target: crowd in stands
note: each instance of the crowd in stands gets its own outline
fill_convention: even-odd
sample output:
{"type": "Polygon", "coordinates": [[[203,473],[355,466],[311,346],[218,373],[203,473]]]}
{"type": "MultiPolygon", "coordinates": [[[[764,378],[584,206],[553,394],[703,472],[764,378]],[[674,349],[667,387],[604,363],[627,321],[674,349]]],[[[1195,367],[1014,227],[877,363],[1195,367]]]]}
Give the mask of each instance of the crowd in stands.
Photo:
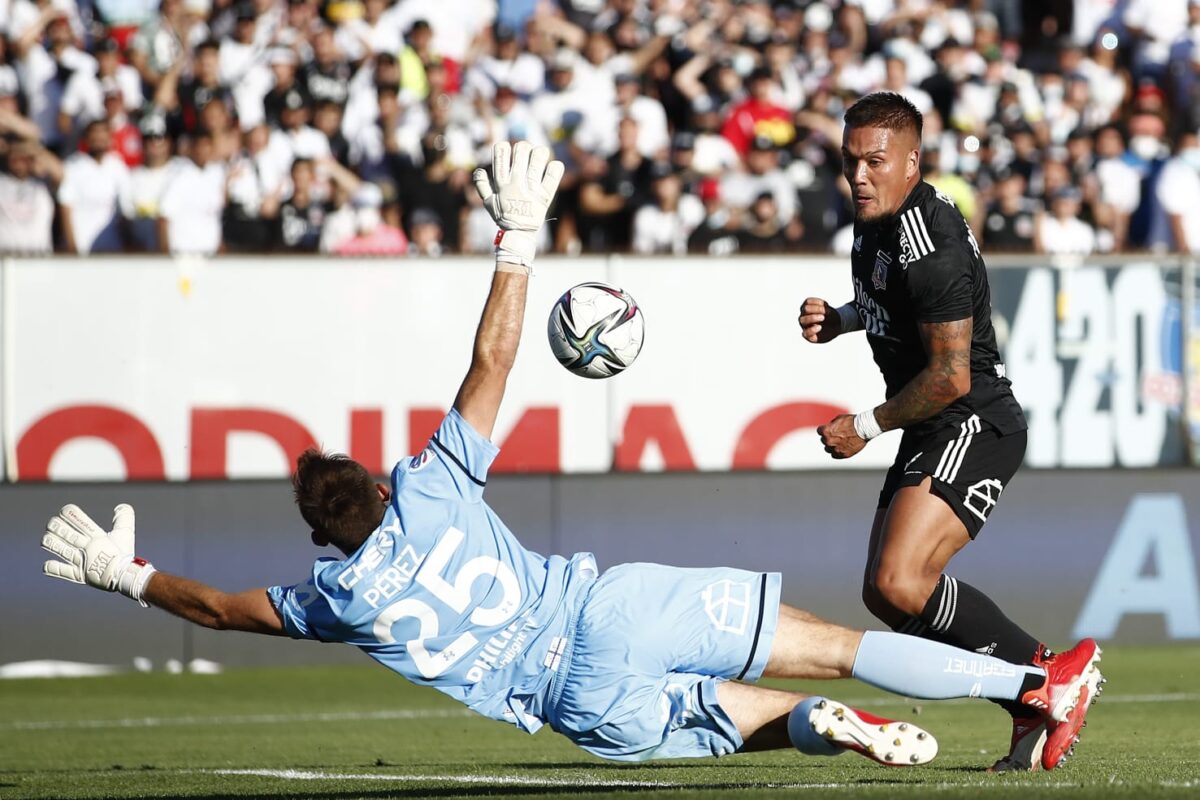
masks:
{"type": "Polygon", "coordinates": [[[1200,0],[521,0],[0,0],[0,253],[308,253],[393,255],[491,252],[494,226],[474,195],[469,177],[499,139],[548,144],[568,168],[542,245],[557,252],[732,253],[850,252],[852,213],[840,167],[841,115],[858,97],[878,89],[902,93],[925,114],[923,176],[953,200],[987,251],[1086,254],[1142,250],[1200,253],[1200,0]]]}

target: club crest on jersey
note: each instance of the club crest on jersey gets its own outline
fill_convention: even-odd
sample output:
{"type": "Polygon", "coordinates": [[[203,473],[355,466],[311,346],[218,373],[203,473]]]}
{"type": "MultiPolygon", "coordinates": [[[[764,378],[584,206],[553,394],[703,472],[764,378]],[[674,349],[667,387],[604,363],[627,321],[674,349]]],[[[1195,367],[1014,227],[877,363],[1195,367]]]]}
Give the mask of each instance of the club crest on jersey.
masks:
{"type": "Polygon", "coordinates": [[[886,289],[888,268],[890,266],[892,259],[890,255],[882,250],[877,251],[877,257],[872,275],[872,282],[876,289],[881,291],[886,289]]]}

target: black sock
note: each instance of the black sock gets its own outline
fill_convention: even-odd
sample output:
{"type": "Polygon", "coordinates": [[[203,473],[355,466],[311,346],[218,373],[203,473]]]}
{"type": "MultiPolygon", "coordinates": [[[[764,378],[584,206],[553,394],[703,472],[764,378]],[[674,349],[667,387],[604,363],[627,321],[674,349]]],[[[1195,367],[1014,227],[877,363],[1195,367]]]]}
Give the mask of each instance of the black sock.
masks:
{"type": "MultiPolygon", "coordinates": [[[[926,627],[928,631],[924,636],[970,651],[988,654],[1015,664],[1032,664],[1035,656],[1041,652],[1039,642],[1006,617],[993,601],[973,586],[943,574],[916,622],[926,627]]],[[[1015,718],[1029,716],[1029,709],[1014,701],[995,701],[1015,718]]]]}

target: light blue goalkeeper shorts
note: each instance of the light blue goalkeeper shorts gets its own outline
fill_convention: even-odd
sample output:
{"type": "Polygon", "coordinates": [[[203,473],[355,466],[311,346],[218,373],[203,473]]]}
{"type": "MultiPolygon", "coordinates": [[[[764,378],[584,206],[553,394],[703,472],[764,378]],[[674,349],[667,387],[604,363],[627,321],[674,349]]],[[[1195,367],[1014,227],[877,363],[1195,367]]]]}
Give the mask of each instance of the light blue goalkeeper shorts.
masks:
{"type": "Polygon", "coordinates": [[[551,690],[547,716],[552,727],[589,752],[606,759],[626,761],[724,755],[737,751],[744,741],[717,700],[717,686],[724,680],[757,681],[767,664],[778,620],[781,580],[780,573],[756,573],[732,568],[688,569],[643,563],[618,565],[601,575],[585,600],[551,690]]]}

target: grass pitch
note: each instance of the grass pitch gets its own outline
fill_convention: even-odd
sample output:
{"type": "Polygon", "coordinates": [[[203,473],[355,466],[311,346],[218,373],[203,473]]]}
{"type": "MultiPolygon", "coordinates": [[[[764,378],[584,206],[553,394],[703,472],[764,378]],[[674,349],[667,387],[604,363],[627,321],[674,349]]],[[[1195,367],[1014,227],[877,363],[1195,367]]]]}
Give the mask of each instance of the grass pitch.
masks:
{"type": "Polygon", "coordinates": [[[378,666],[239,670],[216,676],[147,674],[85,679],[0,681],[0,798],[310,798],[594,797],[699,798],[800,796],[1000,799],[1037,797],[1092,798],[1197,797],[1200,793],[1200,689],[1193,683],[1200,646],[1150,648],[1107,648],[1102,666],[1110,679],[1074,760],[1055,772],[1029,775],[986,775],[980,771],[1007,749],[1008,729],[1005,714],[986,701],[916,702],[886,696],[855,682],[777,684],[822,693],[887,715],[915,719],[938,736],[942,751],[934,764],[913,769],[884,768],[850,753],[831,760],[785,752],[620,766],[592,758],[547,729],[533,737],[476,716],[433,691],[418,689],[378,666]]]}

